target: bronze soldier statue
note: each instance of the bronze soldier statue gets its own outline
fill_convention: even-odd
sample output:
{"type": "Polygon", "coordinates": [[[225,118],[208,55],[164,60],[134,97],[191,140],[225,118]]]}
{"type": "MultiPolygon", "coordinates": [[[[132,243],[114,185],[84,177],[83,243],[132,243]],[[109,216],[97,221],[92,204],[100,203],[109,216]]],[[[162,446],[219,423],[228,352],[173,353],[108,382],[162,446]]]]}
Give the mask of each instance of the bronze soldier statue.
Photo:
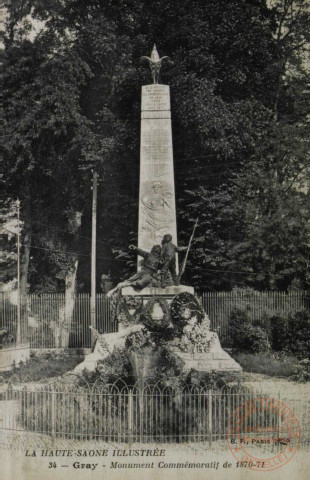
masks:
{"type": "Polygon", "coordinates": [[[121,282],[113,289],[108,292],[107,296],[109,297],[115,292],[126,286],[131,286],[137,290],[141,290],[147,286],[155,284],[157,280],[156,275],[160,264],[161,252],[161,245],[156,245],[152,247],[151,252],[147,252],[133,245],[129,245],[129,249],[134,250],[136,253],[144,258],[144,261],[141,270],[127,280],[121,282]]]}
{"type": "Polygon", "coordinates": [[[169,234],[165,234],[162,240],[161,263],[161,287],[164,288],[172,284],[169,281],[169,271],[171,275],[174,283],[174,285],[179,285],[179,281],[178,277],[176,273],[176,263],[175,256],[176,252],[179,252],[187,250],[187,247],[178,247],[172,243],[172,236],[169,234]]]}

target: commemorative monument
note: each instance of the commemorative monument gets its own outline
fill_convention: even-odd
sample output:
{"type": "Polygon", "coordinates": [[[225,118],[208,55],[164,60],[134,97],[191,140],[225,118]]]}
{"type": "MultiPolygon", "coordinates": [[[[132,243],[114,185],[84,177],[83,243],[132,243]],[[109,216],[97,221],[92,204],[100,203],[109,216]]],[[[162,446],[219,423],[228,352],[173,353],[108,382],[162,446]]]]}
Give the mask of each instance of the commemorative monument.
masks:
{"type": "Polygon", "coordinates": [[[140,167],[138,246],[129,246],[137,254],[137,273],[114,288],[108,294],[111,298],[112,314],[120,329],[117,333],[101,334],[95,331],[96,341],[94,349],[74,371],[81,372],[85,369],[92,371],[97,369],[99,364],[105,371],[105,363],[116,349],[129,351],[135,380],[151,378],[156,370],[156,361],[160,362],[167,351],[177,359],[184,375],[193,372],[230,371],[240,371],[241,367],[222,349],[217,334],[210,330],[210,322],[194,291],[193,287],[180,284],[183,269],[178,266],[178,252],[183,252],[183,267],[187,258],[189,247],[179,247],[177,239],[176,204],[173,161],[173,152],[170,105],[170,89],[168,85],[159,84],[159,73],[162,62],[168,57],[159,58],[155,44],[150,58],[142,57],[142,61],[149,64],[154,84],[142,86],[141,118],[140,167]]]}

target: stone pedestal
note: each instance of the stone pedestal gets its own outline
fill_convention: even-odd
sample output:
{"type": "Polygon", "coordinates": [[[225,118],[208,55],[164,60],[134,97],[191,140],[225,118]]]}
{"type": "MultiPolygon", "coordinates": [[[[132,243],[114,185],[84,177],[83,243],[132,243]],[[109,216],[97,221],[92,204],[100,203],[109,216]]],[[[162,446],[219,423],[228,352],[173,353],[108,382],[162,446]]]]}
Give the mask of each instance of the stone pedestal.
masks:
{"type": "Polygon", "coordinates": [[[30,343],[24,343],[17,346],[10,348],[3,348],[0,352],[0,372],[3,372],[11,370],[15,367],[19,367],[20,363],[25,363],[30,360],[30,343]]]}
{"type": "Polygon", "coordinates": [[[143,298],[143,305],[151,298],[155,296],[160,297],[166,300],[170,304],[173,298],[177,295],[181,293],[187,292],[193,294],[194,294],[194,287],[181,285],[179,286],[172,286],[164,288],[148,287],[144,288],[141,292],[135,290],[131,287],[126,287],[122,289],[122,296],[138,296],[143,298]]]}
{"type": "MultiPolygon", "coordinates": [[[[142,86],[141,125],[140,162],[139,222],[138,239],[138,247],[149,252],[153,245],[161,243],[162,237],[166,234],[172,234],[173,243],[177,244],[177,233],[174,178],[173,157],[169,86],[158,84],[142,86]]],[[[142,259],[138,258],[138,269],[141,268],[142,259]]]]}

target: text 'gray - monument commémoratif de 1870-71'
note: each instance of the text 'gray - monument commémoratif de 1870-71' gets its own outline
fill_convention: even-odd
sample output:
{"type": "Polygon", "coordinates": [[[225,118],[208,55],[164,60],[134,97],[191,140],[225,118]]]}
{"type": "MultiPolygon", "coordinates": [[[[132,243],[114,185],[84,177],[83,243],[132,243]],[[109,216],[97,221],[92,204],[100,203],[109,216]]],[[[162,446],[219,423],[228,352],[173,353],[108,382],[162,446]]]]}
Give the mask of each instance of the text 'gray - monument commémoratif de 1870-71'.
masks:
{"type": "MultiPolygon", "coordinates": [[[[143,356],[143,341],[149,344],[142,363],[144,370],[143,378],[152,377],[152,369],[145,368],[149,363],[146,359],[155,358],[155,354],[150,354],[149,339],[153,332],[167,332],[168,343],[171,350],[183,363],[183,372],[238,371],[242,369],[221,347],[217,334],[210,330],[210,321],[194,293],[194,287],[180,285],[177,251],[187,250],[177,246],[177,230],[170,103],[170,89],[168,85],[159,84],[159,73],[162,62],[167,56],[160,59],[155,44],[150,58],[142,57],[142,61],[149,64],[154,84],[142,86],[141,118],[140,169],[138,247],[130,246],[138,255],[137,273],[126,281],[121,283],[110,292],[113,314],[119,325],[119,332],[101,335],[95,332],[97,339],[94,352],[86,357],[84,362],[77,367],[75,371],[80,372],[84,369],[93,370],[116,349],[128,349],[128,338],[132,339],[136,335],[135,347],[139,346],[139,357],[143,356]]],[[[156,352],[160,351],[157,344],[156,352]]]]}

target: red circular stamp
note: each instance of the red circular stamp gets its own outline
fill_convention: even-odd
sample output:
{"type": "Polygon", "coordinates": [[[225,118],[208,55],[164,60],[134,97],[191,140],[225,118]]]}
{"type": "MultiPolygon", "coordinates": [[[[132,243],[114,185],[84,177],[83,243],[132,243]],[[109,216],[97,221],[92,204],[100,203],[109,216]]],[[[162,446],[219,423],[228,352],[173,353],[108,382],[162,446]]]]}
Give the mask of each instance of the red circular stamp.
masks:
{"type": "Polygon", "coordinates": [[[270,471],[280,468],[289,462],[295,454],[299,446],[300,440],[300,429],[298,421],[292,410],[284,404],[276,399],[264,397],[258,397],[247,400],[234,410],[229,419],[227,427],[227,440],[230,449],[237,462],[237,467],[244,468],[249,468],[256,471],[270,471]]]}

